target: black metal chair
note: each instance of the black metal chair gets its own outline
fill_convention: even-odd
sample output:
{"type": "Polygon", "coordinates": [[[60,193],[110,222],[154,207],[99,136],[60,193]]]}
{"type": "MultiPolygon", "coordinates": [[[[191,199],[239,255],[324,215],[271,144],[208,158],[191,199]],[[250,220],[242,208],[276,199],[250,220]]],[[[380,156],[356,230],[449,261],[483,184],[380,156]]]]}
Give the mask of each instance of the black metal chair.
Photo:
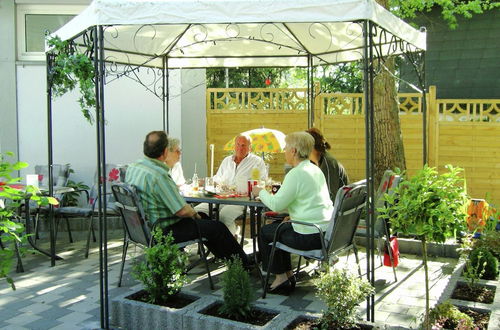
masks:
{"type": "MultiPolygon", "coordinates": [[[[378,239],[378,245],[377,247],[382,266],[382,251],[387,251],[392,265],[395,282],[397,282],[397,277],[393,254],[390,245],[391,234],[388,219],[379,216],[377,209],[383,207],[385,204],[384,194],[392,195],[394,191],[401,181],[401,176],[396,174],[390,170],[386,170],[384,173],[378,188],[375,194],[374,217],[375,221],[374,228],[374,237],[378,239]]],[[[361,219],[356,232],[355,236],[367,237],[366,224],[366,220],[361,219]]]]}
{"type": "MultiPolygon", "coordinates": [[[[140,245],[147,248],[153,244],[151,232],[155,228],[150,228],[149,224],[146,219],[139,197],[134,186],[123,183],[111,185],[111,189],[115,199],[115,203],[122,217],[125,231],[122,259],[118,287],[121,287],[123,273],[128,246],[130,242],[140,245]]],[[[198,244],[198,250],[200,254],[200,258],[204,262],[206,269],[211,289],[213,290],[214,288],[203,243],[204,240],[198,231],[198,238],[192,240],[176,243],[177,246],[182,249],[189,245],[198,244]]]]}
{"type": "Polygon", "coordinates": [[[327,230],[324,233],[318,225],[300,221],[290,220],[290,222],[313,227],[321,234],[321,249],[309,250],[301,250],[293,248],[279,242],[279,236],[280,228],[285,222],[278,226],[272,243],[272,247],[262,297],[265,298],[270,275],[270,266],[272,265],[276,249],[299,255],[299,262],[295,273],[298,274],[300,270],[301,262],[302,257],[319,261],[324,264],[336,259],[339,254],[353,250],[358,268],[359,275],[361,276],[361,269],[359,263],[358,251],[354,241],[354,234],[360,219],[362,209],[364,208],[367,194],[365,179],[340,188],[337,193],[334,207],[334,211],[327,230]]]}

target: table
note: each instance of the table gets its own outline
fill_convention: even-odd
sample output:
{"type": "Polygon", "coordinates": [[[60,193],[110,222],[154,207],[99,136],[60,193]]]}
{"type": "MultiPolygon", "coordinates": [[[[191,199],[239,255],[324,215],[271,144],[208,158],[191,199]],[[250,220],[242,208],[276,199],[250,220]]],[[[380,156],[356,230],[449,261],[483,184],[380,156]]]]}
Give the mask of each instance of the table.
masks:
{"type": "MultiPolygon", "coordinates": [[[[32,232],[31,220],[30,211],[30,203],[29,203],[31,195],[27,194],[25,201],[24,206],[26,218],[25,223],[25,230],[28,237],[27,238],[28,242],[32,248],[47,256],[51,257],[55,260],[62,260],[62,258],[54,253],[55,247],[53,246],[55,243],[52,238],[53,234],[51,229],[50,252],[45,251],[36,245],[35,235],[37,234],[32,232]]],[[[59,187],[53,187],[53,195],[62,194],[74,191],[74,188],[61,186],[59,187]]],[[[43,196],[48,196],[49,187],[39,187],[40,191],[43,196]]]]}
{"type": "MultiPolygon", "coordinates": [[[[208,203],[210,206],[214,204],[235,205],[247,206],[249,208],[250,218],[250,235],[252,239],[253,248],[253,252],[256,263],[257,261],[257,257],[256,253],[257,249],[256,239],[258,231],[260,230],[262,218],[262,209],[266,206],[259,200],[251,200],[247,197],[234,197],[222,198],[203,196],[184,196],[185,200],[189,203],[208,203]]],[[[217,214],[217,220],[218,218],[218,212],[217,214]]],[[[243,235],[246,233],[242,233],[243,235]]]]}

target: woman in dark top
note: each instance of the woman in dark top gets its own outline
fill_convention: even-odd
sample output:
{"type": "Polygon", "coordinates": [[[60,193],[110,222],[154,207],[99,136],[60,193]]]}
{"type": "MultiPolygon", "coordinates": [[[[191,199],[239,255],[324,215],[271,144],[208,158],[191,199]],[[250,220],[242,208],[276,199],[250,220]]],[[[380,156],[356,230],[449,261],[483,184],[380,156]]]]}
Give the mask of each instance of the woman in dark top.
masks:
{"type": "Polygon", "coordinates": [[[331,147],[322,134],[319,129],[313,127],[305,131],[312,135],[315,141],[314,148],[309,158],[314,163],[319,166],[324,174],[330,194],[331,201],[335,201],[336,194],[339,188],[345,185],[349,184],[349,178],[342,164],[335,159],[328,151],[331,147]]]}

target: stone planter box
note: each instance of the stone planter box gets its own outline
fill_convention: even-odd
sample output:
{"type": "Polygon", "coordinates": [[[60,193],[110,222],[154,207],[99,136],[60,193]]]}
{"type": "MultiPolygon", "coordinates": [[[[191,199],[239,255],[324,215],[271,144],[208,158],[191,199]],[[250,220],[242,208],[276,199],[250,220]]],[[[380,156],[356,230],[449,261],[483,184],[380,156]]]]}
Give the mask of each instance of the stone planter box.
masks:
{"type": "Polygon", "coordinates": [[[256,304],[255,307],[267,311],[279,314],[266,324],[263,326],[258,326],[241,322],[226,319],[202,314],[202,312],[220,301],[213,298],[206,298],[211,301],[204,301],[205,304],[200,308],[201,304],[197,304],[197,309],[183,315],[183,329],[196,330],[225,330],[248,329],[283,329],[289,323],[291,316],[294,312],[282,307],[278,308],[270,308],[263,305],[256,304]]]}
{"type": "Polygon", "coordinates": [[[489,329],[496,329],[500,324],[500,297],[499,289],[500,280],[478,280],[477,283],[488,287],[496,287],[493,303],[487,304],[462,300],[456,299],[452,299],[451,296],[458,283],[467,283],[466,278],[462,276],[465,265],[464,261],[457,264],[450,278],[450,282],[444,291],[438,302],[439,303],[449,300],[454,305],[458,307],[465,307],[484,312],[490,312],[489,329]]]}
{"type": "Polygon", "coordinates": [[[190,294],[183,294],[190,297],[197,298],[197,300],[182,308],[178,309],[161,306],[128,299],[126,298],[132,294],[129,293],[119,296],[112,300],[111,311],[111,316],[112,324],[119,327],[132,330],[135,329],[141,330],[148,329],[183,329],[183,316],[194,309],[200,308],[200,305],[205,306],[204,298],[199,298],[190,294]]]}

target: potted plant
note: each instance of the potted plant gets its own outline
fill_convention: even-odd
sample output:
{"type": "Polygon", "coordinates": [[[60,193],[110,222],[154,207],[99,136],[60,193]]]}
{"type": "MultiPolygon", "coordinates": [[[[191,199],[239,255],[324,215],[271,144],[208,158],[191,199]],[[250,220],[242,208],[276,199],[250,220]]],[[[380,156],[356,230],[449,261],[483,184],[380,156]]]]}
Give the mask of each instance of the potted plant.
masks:
{"type": "Polygon", "coordinates": [[[466,314],[462,312],[455,306],[451,302],[447,301],[437,305],[430,310],[429,317],[430,322],[433,330],[450,329],[474,329],[474,323],[472,318],[466,314]]]}
{"type": "Polygon", "coordinates": [[[11,151],[4,154],[0,153],[0,232],[3,246],[0,250],[0,279],[5,279],[14,291],[15,287],[13,280],[9,276],[14,261],[15,249],[18,248],[19,244],[25,240],[26,236],[22,234],[24,231],[24,225],[18,221],[14,221],[19,219],[19,215],[17,211],[22,204],[28,199],[35,201],[39,205],[46,205],[50,204],[57,205],[57,199],[50,197],[40,196],[40,191],[35,186],[29,186],[22,188],[19,184],[20,178],[14,175],[15,172],[27,167],[27,163],[18,161],[12,163],[5,158],[15,156],[11,151]],[[15,245],[14,251],[8,242],[15,245]]]}
{"type": "Polygon", "coordinates": [[[184,308],[199,298],[179,292],[187,282],[186,270],[187,266],[187,254],[182,251],[173,242],[173,236],[169,233],[166,237],[158,227],[153,233],[154,245],[145,249],[145,261],[134,265],[132,274],[143,284],[144,289],[135,293],[119,297],[112,302],[112,316],[114,324],[132,329],[177,328],[182,324],[182,314],[188,310],[184,308]]]}
{"type": "Polygon", "coordinates": [[[367,297],[375,292],[373,286],[365,279],[344,270],[334,269],[336,270],[328,270],[320,275],[314,282],[317,289],[317,295],[327,306],[320,319],[315,319],[304,317],[300,317],[294,320],[288,327],[288,329],[320,328],[323,329],[350,329],[354,327],[371,329],[374,326],[357,324],[358,320],[356,313],[357,306],[364,301],[367,297]]]}
{"type": "MultiPolygon", "coordinates": [[[[202,319],[208,329],[213,327],[234,329],[257,328],[265,326],[271,328],[278,328],[280,327],[270,325],[269,322],[276,319],[278,312],[256,307],[252,302],[253,296],[253,289],[250,283],[250,277],[248,273],[243,267],[241,260],[235,255],[233,259],[226,261],[226,270],[222,275],[223,301],[213,301],[198,313],[205,315],[203,318],[195,317],[190,320],[194,323],[202,319]]],[[[189,328],[189,322],[185,328],[189,328]]]]}
{"type": "Polygon", "coordinates": [[[388,218],[394,232],[410,235],[415,235],[421,241],[425,280],[426,303],[424,324],[426,329],[430,329],[429,316],[429,287],[427,257],[427,242],[444,243],[448,238],[455,237],[461,231],[465,230],[466,220],[466,206],[467,198],[464,187],[464,180],[460,175],[462,169],[447,165],[445,167],[447,171],[440,175],[435,168],[426,166],[409,179],[403,179],[399,186],[394,189],[394,193],[390,195],[385,194],[386,206],[378,209],[379,216],[388,218]]]}

